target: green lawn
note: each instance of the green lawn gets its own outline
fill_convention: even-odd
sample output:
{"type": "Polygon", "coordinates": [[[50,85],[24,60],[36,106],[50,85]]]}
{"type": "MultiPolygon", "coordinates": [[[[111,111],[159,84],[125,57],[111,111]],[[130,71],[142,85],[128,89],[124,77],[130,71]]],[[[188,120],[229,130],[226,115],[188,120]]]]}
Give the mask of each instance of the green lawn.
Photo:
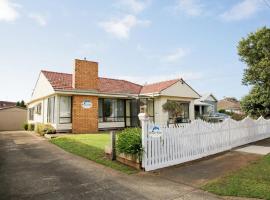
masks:
{"type": "Polygon", "coordinates": [[[104,149],[107,144],[109,144],[110,140],[110,135],[106,133],[101,133],[103,134],[83,134],[69,135],[55,138],[51,140],[51,144],[52,143],[71,153],[75,154],[96,162],[98,163],[129,174],[135,173],[139,171],[116,161],[112,161],[105,156],[104,149]]]}
{"type": "Polygon", "coordinates": [[[224,177],[209,183],[202,187],[203,189],[216,194],[226,196],[235,196],[242,197],[259,198],[266,199],[270,200],[270,155],[267,155],[262,159],[249,165],[249,166],[232,173],[224,177]]]}

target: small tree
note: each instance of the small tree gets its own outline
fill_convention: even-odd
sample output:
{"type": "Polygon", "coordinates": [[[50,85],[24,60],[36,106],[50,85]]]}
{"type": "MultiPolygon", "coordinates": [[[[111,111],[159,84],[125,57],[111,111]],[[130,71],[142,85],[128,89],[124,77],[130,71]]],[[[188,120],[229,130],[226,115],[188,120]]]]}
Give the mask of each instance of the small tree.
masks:
{"type": "Polygon", "coordinates": [[[172,114],[170,115],[172,115],[174,124],[176,123],[176,118],[183,112],[183,108],[182,108],[181,104],[175,101],[168,101],[164,104],[163,105],[163,110],[168,112],[172,114]]]}

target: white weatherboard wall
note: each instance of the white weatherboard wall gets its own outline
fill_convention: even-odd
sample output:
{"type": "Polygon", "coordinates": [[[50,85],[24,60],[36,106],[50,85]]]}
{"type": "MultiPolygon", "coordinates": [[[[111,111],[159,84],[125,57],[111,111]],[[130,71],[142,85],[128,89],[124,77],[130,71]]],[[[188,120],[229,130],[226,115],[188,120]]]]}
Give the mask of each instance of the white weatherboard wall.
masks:
{"type": "Polygon", "coordinates": [[[142,158],[142,166],[148,171],[170,166],[198,159],[234,148],[243,145],[270,137],[270,120],[266,120],[261,117],[257,120],[253,120],[248,117],[241,121],[236,121],[229,119],[221,123],[208,123],[201,120],[195,120],[189,124],[185,124],[178,127],[172,126],[174,127],[161,126],[149,122],[146,117],[141,116],[139,115],[142,125],[142,145],[144,150],[142,158]],[[154,126],[159,128],[160,132],[153,133],[152,130],[154,126]]]}
{"type": "MultiPolygon", "coordinates": [[[[35,109],[34,114],[34,120],[28,120],[29,123],[36,123],[34,122],[42,123],[44,122],[43,113],[43,109],[41,109],[41,113],[42,114],[37,114],[35,109]]],[[[40,101],[37,101],[33,103],[28,105],[28,109],[31,108],[35,107],[39,104],[41,103],[41,108],[43,107],[43,100],[38,100],[40,101]]]]}
{"type": "Polygon", "coordinates": [[[193,98],[195,99],[200,98],[199,94],[198,94],[188,85],[184,82],[179,81],[174,84],[166,89],[162,91],[161,92],[161,96],[181,97],[184,98],[193,98]]]}
{"type": "Polygon", "coordinates": [[[42,97],[50,95],[54,93],[54,90],[51,85],[47,79],[44,75],[43,73],[40,73],[39,77],[36,83],[34,90],[32,94],[31,100],[36,100],[34,99],[42,98],[42,97]]]}

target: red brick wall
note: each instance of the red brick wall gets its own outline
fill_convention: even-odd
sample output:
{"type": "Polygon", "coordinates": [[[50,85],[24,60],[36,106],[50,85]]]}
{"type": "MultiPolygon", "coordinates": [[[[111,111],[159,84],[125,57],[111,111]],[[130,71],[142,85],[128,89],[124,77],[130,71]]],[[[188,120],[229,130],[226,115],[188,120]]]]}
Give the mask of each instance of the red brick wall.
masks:
{"type": "Polygon", "coordinates": [[[75,133],[94,133],[98,131],[98,97],[94,96],[73,96],[72,118],[72,132],[75,133]],[[81,104],[85,100],[90,100],[92,103],[92,107],[88,109],[83,108],[81,104]]]}
{"type": "Polygon", "coordinates": [[[73,76],[73,86],[75,89],[90,90],[97,90],[98,88],[98,63],[85,60],[80,60],[76,59],[75,62],[75,64],[73,76]]]}

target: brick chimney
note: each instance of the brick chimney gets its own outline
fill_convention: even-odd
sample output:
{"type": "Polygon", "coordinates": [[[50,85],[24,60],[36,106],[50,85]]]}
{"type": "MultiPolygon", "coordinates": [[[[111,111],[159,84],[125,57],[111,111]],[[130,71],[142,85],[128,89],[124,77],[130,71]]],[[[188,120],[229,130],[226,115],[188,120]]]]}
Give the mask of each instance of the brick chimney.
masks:
{"type": "Polygon", "coordinates": [[[72,80],[72,84],[73,88],[77,89],[86,90],[98,90],[98,64],[99,63],[95,62],[84,60],[75,59],[75,63],[73,75],[72,80]]]}

